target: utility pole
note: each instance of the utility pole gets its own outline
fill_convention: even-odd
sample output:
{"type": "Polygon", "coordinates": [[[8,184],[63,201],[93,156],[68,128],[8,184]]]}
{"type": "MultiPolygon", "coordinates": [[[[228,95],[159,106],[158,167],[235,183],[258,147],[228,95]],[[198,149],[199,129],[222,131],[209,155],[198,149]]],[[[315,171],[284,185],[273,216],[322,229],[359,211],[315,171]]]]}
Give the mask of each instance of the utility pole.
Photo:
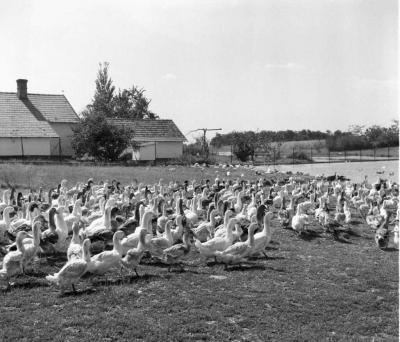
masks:
{"type": "Polygon", "coordinates": [[[188,133],[192,133],[198,131],[203,131],[203,141],[202,143],[203,155],[205,159],[208,159],[208,146],[206,138],[206,133],[209,131],[218,131],[223,129],[221,128],[199,128],[188,133]]]}

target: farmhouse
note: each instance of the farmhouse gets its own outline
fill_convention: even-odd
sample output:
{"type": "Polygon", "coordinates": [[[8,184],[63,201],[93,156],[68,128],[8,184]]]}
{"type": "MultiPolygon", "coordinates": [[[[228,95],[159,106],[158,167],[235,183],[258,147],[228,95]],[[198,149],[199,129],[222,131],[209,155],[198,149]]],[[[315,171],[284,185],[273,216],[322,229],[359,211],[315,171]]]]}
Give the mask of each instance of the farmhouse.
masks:
{"type": "Polygon", "coordinates": [[[72,128],[78,121],[78,116],[64,95],[36,94],[27,93],[27,80],[23,79],[17,79],[17,92],[0,92],[0,156],[73,156],[73,151],[71,141],[73,133],[72,128]]]}
{"type": "Polygon", "coordinates": [[[139,161],[149,161],[176,158],[181,158],[183,151],[183,142],[187,140],[172,120],[137,120],[114,119],[109,120],[116,125],[130,128],[134,133],[134,141],[137,148],[129,150],[132,152],[132,159],[139,161]]]}

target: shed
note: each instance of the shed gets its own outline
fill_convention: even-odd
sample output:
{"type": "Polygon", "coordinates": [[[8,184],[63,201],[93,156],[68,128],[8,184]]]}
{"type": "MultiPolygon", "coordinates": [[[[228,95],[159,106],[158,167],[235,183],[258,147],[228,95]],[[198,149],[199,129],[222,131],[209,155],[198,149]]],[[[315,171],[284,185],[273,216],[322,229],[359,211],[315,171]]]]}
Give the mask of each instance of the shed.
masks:
{"type": "Polygon", "coordinates": [[[182,157],[183,151],[183,143],[186,139],[174,122],[168,119],[152,120],[147,119],[141,120],[117,119],[113,119],[109,121],[118,126],[130,128],[134,133],[133,141],[135,142],[136,147],[135,149],[131,148],[132,156],[132,160],[143,161],[163,160],[178,158],[182,157]]]}
{"type": "Polygon", "coordinates": [[[71,144],[73,132],[72,128],[79,120],[78,116],[64,95],[44,94],[32,94],[27,92],[27,80],[21,79],[17,79],[17,92],[0,92],[0,156],[71,156],[74,154],[71,144]]]}

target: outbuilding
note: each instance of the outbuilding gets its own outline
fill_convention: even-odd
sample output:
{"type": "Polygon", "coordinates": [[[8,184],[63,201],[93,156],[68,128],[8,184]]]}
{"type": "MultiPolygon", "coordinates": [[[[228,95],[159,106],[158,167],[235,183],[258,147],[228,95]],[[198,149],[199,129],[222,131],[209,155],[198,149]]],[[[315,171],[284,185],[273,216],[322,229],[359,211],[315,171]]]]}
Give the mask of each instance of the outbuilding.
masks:
{"type": "Polygon", "coordinates": [[[143,161],[166,160],[170,159],[181,158],[183,153],[183,142],[187,140],[182,133],[172,120],[167,119],[153,120],[148,119],[140,120],[114,119],[110,120],[113,124],[131,129],[134,134],[133,140],[135,148],[131,148],[129,149],[132,154],[132,159],[138,161],[143,161]]]}
{"type": "Polygon", "coordinates": [[[27,92],[27,80],[23,79],[17,79],[17,92],[0,92],[0,157],[4,156],[11,157],[39,156],[46,157],[73,156],[74,152],[71,145],[73,133],[72,128],[79,120],[78,116],[64,95],[44,94],[35,94],[27,92]]]}

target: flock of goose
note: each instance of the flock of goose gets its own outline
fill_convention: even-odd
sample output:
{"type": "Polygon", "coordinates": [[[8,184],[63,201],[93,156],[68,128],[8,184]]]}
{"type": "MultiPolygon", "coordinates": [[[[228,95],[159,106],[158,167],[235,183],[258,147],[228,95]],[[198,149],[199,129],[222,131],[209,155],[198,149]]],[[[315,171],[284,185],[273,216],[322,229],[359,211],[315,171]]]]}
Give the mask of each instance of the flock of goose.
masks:
{"type": "Polygon", "coordinates": [[[303,178],[288,175],[280,180],[260,178],[256,181],[247,181],[242,178],[176,182],[164,183],[162,179],[156,184],[147,185],[134,183],[123,187],[116,181],[94,183],[93,178],[69,188],[67,180],[62,180],[57,187],[46,192],[41,189],[24,194],[13,189],[5,189],[0,202],[0,253],[3,257],[0,273],[0,281],[9,288],[13,277],[26,272],[38,259],[61,253],[66,257],[66,264],[56,273],[46,276],[47,281],[58,285],[62,292],[71,287],[75,291],[74,285],[85,273],[101,275],[114,270],[136,272],[143,257],[150,257],[171,267],[180,267],[192,250],[197,250],[204,259],[213,259],[228,266],[247,262],[251,258],[259,256],[267,258],[266,247],[270,244],[273,232],[272,219],[277,218],[280,228],[291,229],[301,237],[311,233],[310,227],[319,226],[323,233],[341,242],[347,242],[351,233],[353,216],[358,213],[375,232],[375,240],[378,248],[387,248],[391,234],[394,244],[398,245],[399,217],[399,188],[397,183],[379,179],[371,185],[366,178],[361,184],[354,184],[340,176],[303,178]]]}

